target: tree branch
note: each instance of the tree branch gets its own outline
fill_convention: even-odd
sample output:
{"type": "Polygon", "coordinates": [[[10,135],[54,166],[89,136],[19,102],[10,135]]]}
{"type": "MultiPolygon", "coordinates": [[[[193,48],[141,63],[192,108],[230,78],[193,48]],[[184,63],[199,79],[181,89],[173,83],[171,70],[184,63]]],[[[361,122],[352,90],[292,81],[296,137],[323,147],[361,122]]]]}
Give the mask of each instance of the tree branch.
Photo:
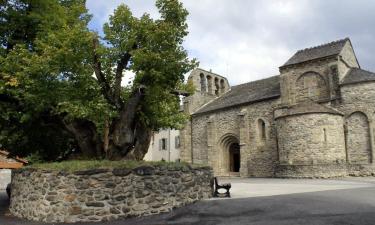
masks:
{"type": "Polygon", "coordinates": [[[109,102],[110,103],[115,105],[116,104],[114,100],[112,95],[110,86],[105,76],[102,71],[101,64],[100,59],[99,61],[99,56],[97,52],[99,42],[98,38],[94,38],[93,41],[93,66],[94,72],[101,88],[102,92],[104,96],[109,102]]]}
{"type": "Polygon", "coordinates": [[[131,56],[128,52],[124,54],[123,55],[117,63],[116,73],[115,77],[114,94],[114,99],[117,104],[121,104],[120,101],[121,83],[124,69],[126,68],[130,60],[131,56]]]}
{"type": "MultiPolygon", "coordinates": [[[[117,63],[116,73],[115,77],[114,96],[114,100],[118,105],[122,104],[121,101],[120,97],[121,87],[121,83],[124,69],[126,69],[130,61],[132,54],[131,56],[130,52],[127,52],[123,54],[117,63]]],[[[135,43],[132,47],[132,51],[133,50],[137,49],[137,45],[135,43]]]]}

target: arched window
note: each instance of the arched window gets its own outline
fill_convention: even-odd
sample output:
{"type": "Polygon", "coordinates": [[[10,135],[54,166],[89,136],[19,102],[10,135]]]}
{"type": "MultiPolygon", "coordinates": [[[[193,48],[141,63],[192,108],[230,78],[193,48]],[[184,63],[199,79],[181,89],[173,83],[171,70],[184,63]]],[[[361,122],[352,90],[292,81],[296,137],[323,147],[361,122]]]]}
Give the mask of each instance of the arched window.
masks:
{"type": "Polygon", "coordinates": [[[213,92],[213,90],[212,85],[213,87],[212,82],[212,77],[208,75],[207,75],[206,79],[207,78],[208,93],[212,94],[213,92]]]}
{"type": "Polygon", "coordinates": [[[348,117],[346,121],[347,127],[347,149],[349,161],[354,164],[365,164],[372,163],[372,154],[371,143],[370,128],[368,119],[367,115],[362,112],[355,112],[348,117]]]}
{"type": "Polygon", "coordinates": [[[296,84],[296,98],[297,102],[306,101],[304,100],[310,99],[315,101],[320,100],[328,99],[329,97],[329,92],[327,84],[326,86],[326,82],[324,79],[320,74],[313,72],[307,72],[302,75],[297,79],[296,84]]]}
{"type": "Polygon", "coordinates": [[[225,93],[225,83],[223,79],[221,79],[220,82],[220,91],[221,93],[225,93]]]}
{"type": "Polygon", "coordinates": [[[259,138],[261,141],[265,141],[266,139],[266,126],[265,122],[261,119],[258,119],[258,130],[259,138]]]}
{"type": "Polygon", "coordinates": [[[217,95],[218,97],[219,93],[219,88],[220,90],[219,84],[219,80],[216,76],[214,80],[215,82],[215,95],[217,95]]]}
{"type": "Polygon", "coordinates": [[[203,73],[201,73],[200,76],[201,92],[206,92],[206,79],[203,73]]]}

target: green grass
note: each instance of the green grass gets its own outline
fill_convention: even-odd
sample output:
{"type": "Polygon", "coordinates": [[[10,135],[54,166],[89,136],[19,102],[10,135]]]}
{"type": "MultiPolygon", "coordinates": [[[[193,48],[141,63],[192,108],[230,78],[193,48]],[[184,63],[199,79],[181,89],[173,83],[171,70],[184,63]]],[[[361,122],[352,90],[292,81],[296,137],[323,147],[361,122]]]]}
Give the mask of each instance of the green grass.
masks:
{"type": "Polygon", "coordinates": [[[190,164],[182,162],[166,162],[160,161],[156,162],[144,161],[134,161],[124,160],[120,161],[100,160],[71,160],[69,161],[58,162],[48,163],[37,163],[24,167],[25,169],[29,168],[38,169],[49,170],[66,171],[70,172],[86,170],[95,169],[107,169],[120,168],[133,169],[140,166],[165,166],[169,168],[180,168],[185,167],[189,165],[194,168],[204,167],[205,165],[190,164]]]}

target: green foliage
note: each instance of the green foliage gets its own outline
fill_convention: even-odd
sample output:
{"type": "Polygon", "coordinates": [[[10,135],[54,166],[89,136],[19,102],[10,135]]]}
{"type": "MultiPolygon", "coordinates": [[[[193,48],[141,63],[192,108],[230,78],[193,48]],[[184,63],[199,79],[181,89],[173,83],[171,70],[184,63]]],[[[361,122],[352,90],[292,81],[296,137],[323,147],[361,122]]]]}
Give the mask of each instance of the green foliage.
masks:
{"type": "Polygon", "coordinates": [[[157,0],[156,5],[160,11],[161,18],[157,20],[152,20],[148,14],[144,14],[140,19],[133,16],[129,8],[125,5],[120,5],[109,19],[109,23],[104,24],[104,40],[108,46],[102,48],[103,55],[102,59],[107,68],[107,77],[113,80],[114,72],[111,68],[115,67],[119,57],[125,52],[130,52],[132,57],[127,68],[136,74],[132,89],[135,90],[141,85],[146,86],[146,96],[138,113],[145,124],[155,130],[168,127],[176,128],[180,128],[186,120],[186,116],[180,112],[179,99],[171,91],[178,90],[190,89],[184,83],[184,74],[191,70],[197,66],[197,61],[187,59],[187,53],[181,46],[183,39],[187,34],[187,29],[186,18],[188,13],[177,0],[157,0]]]}
{"type": "Polygon", "coordinates": [[[145,96],[136,111],[137,119],[153,130],[167,127],[180,128],[187,118],[180,110],[178,97],[171,93],[175,90],[189,90],[189,86],[184,84],[184,75],[198,64],[195,60],[189,60],[186,52],[181,45],[188,32],[186,20],[188,13],[177,0],[156,0],[161,18],[154,20],[147,13],[139,18],[134,17],[127,6],[121,4],[103,27],[104,36],[95,50],[93,41],[98,35],[90,31],[87,26],[91,17],[87,12],[84,0],[9,0],[0,2],[0,144],[14,154],[24,156],[32,153],[41,155],[43,160],[53,160],[66,157],[71,152],[76,149],[78,144],[75,136],[67,130],[66,124],[77,119],[87,120],[94,124],[99,137],[103,137],[104,123],[117,118],[129,98],[141,87],[145,87],[145,96]],[[120,105],[113,102],[103,92],[105,84],[94,76],[95,59],[94,52],[98,55],[101,68],[110,89],[110,97],[113,97],[118,84],[116,80],[116,70],[122,57],[127,54],[131,56],[124,69],[135,73],[134,85],[127,87],[120,87],[120,105]]]}
{"type": "MultiPolygon", "coordinates": [[[[85,9],[82,1],[64,1],[65,6],[59,1],[42,0],[38,1],[32,0],[10,0],[0,2],[0,30],[1,51],[0,56],[0,142],[3,147],[15,154],[24,156],[33,153],[42,155],[44,160],[52,160],[64,156],[66,152],[75,148],[75,142],[71,135],[65,130],[61,122],[53,112],[58,104],[63,99],[69,99],[66,93],[72,94],[71,85],[61,79],[64,74],[75,72],[81,73],[84,67],[80,66],[82,54],[77,54],[80,50],[72,51],[73,42],[77,42],[82,36],[74,36],[83,32],[80,30],[85,27],[89,17],[84,15],[85,9]],[[65,31],[68,36],[63,36],[65,31]],[[71,63],[77,59],[77,63],[71,63]],[[67,45],[64,50],[63,45],[67,45]]],[[[86,66],[87,73],[90,67],[86,66]]],[[[82,79],[81,83],[86,82],[82,79]]]]}

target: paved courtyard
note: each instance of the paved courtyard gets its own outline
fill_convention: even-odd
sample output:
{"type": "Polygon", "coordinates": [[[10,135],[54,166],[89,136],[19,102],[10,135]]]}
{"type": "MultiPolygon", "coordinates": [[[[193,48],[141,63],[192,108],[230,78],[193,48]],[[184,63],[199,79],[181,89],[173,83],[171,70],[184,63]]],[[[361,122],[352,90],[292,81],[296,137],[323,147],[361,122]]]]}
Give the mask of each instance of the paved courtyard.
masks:
{"type": "MultiPolygon", "coordinates": [[[[92,223],[93,224],[134,225],[157,225],[174,224],[183,225],[193,224],[212,225],[216,224],[223,225],[249,224],[264,225],[313,225],[325,225],[329,224],[336,225],[375,225],[375,178],[351,178],[328,180],[299,179],[295,180],[287,179],[260,179],[254,178],[246,179],[221,179],[220,182],[232,182],[232,199],[214,199],[202,201],[186,207],[177,209],[170,213],[155,216],[102,223],[92,223]]],[[[6,210],[8,202],[5,193],[0,193],[0,225],[28,224],[33,225],[44,223],[29,222],[11,217],[6,210]]],[[[90,225],[90,223],[81,223],[86,225],[90,225]]]]}

